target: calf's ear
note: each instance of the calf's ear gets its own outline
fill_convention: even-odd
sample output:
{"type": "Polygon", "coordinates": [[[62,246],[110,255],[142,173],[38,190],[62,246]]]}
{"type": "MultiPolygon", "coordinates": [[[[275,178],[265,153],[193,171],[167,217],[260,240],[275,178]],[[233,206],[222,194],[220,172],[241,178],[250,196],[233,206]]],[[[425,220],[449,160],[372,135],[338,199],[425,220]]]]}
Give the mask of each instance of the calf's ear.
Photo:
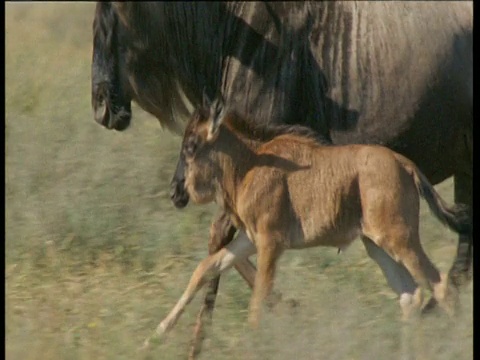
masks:
{"type": "Polygon", "coordinates": [[[226,114],[225,103],[223,97],[219,94],[212,104],[210,108],[210,115],[208,127],[207,141],[212,141],[216,138],[218,134],[219,128],[224,119],[226,114]]]}

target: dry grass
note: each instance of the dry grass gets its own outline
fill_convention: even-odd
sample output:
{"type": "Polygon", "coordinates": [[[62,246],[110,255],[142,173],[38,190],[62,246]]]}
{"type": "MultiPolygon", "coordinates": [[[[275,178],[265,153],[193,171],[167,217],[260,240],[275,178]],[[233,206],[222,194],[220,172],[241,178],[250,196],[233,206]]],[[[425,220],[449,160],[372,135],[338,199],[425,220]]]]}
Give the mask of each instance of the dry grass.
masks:
{"type": "MultiPolygon", "coordinates": [[[[6,359],[118,359],[151,358],[170,359],[185,358],[193,321],[200,303],[200,296],[193,302],[165,342],[148,355],[136,353],[136,349],[167,312],[181,293],[198,261],[205,255],[209,222],[216,208],[191,206],[182,211],[175,210],[168,199],[168,184],[174,168],[180,139],[162,131],[152,117],[135,107],[133,127],[124,134],[109,132],[94,123],[90,106],[91,25],[94,3],[6,3],[6,185],[6,257],[6,359]]],[[[260,329],[254,333],[245,325],[250,291],[235,272],[228,273],[222,280],[213,327],[202,354],[202,359],[393,359],[401,356],[401,330],[397,321],[399,312],[396,301],[377,268],[366,256],[360,244],[356,244],[340,257],[333,248],[288,253],[282,258],[276,286],[286,297],[298,299],[300,306],[292,310],[283,304],[266,315],[260,329]]],[[[470,286],[461,296],[463,311],[454,323],[441,315],[430,316],[415,328],[413,347],[416,359],[472,359],[473,353],[472,290],[470,286]]],[[[455,236],[436,222],[423,207],[422,218],[422,236],[426,249],[440,269],[447,270],[455,253],[455,236]]],[[[437,188],[451,201],[452,182],[448,181],[437,188]]]]}

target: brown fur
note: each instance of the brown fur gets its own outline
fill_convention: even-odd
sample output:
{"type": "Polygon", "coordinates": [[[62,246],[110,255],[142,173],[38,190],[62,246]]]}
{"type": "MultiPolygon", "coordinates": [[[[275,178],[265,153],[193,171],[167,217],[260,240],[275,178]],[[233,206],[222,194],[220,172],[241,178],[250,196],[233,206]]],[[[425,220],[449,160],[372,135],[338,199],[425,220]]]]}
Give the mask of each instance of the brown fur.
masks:
{"type": "MultiPolygon", "coordinates": [[[[240,125],[238,116],[232,113],[199,110],[187,127],[182,147],[187,165],[185,187],[195,203],[217,202],[229,215],[236,227],[245,232],[254,247],[245,239],[236,239],[201,262],[195,271],[183,296],[169,315],[159,326],[157,332],[162,333],[171,328],[195,293],[210,277],[214,277],[231,266],[239,259],[244,259],[256,251],[258,255],[254,291],[251,299],[249,320],[252,325],[257,326],[262,303],[271,294],[277,260],[284,250],[323,246],[345,248],[360,235],[365,244],[371,242],[405,268],[416,284],[412,289],[399,291],[401,309],[407,318],[422,305],[422,288],[432,290],[434,298],[448,312],[453,313],[456,302],[456,292],[448,282],[445,275],[441,275],[424,252],[419,239],[419,196],[423,196],[437,218],[455,231],[469,233],[471,229],[467,209],[463,207],[448,208],[413,162],[385,147],[372,145],[324,146],[300,128],[265,129],[260,132],[252,132],[248,124],[240,125]]],[[[396,267],[394,276],[402,276],[396,267]]]]}

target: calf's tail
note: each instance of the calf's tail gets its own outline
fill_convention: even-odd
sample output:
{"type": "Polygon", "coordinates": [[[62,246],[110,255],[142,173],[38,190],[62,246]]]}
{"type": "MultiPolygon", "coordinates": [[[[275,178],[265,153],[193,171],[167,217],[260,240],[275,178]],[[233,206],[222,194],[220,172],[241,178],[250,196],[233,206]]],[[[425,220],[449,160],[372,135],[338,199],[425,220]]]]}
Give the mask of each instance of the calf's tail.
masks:
{"type": "Polygon", "coordinates": [[[444,224],[457,233],[464,235],[470,235],[472,231],[472,220],[469,207],[464,204],[454,204],[453,206],[449,206],[440,196],[423,173],[418,168],[413,162],[400,154],[396,153],[395,157],[412,176],[415,182],[417,188],[420,194],[426,201],[430,209],[437,218],[444,224]]]}

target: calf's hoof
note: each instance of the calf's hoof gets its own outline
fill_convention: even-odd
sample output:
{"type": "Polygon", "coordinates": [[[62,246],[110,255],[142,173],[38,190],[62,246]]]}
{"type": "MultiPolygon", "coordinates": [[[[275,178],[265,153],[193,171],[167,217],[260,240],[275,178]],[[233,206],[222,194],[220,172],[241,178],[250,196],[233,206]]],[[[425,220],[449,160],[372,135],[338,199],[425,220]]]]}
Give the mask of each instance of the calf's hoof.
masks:
{"type": "Polygon", "coordinates": [[[156,330],[150,337],[146,338],[143,344],[139,349],[139,350],[144,351],[150,349],[153,345],[157,345],[161,343],[161,340],[166,331],[165,327],[162,322],[157,328],[156,330]]]}

